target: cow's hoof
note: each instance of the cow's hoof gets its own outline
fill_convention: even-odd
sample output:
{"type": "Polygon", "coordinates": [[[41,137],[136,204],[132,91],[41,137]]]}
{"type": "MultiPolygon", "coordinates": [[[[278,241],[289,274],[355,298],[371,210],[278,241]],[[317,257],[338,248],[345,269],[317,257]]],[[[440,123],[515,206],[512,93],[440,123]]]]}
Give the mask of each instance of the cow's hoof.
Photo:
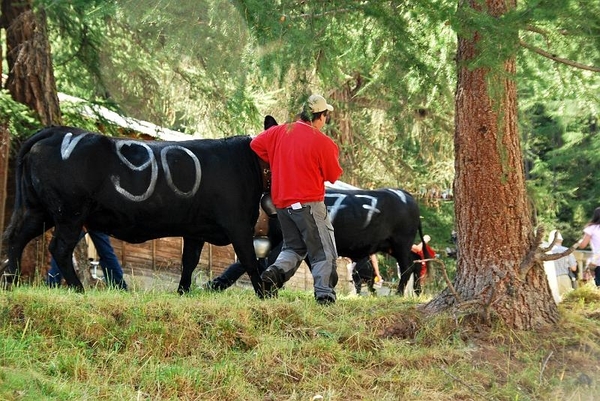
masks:
{"type": "Polygon", "coordinates": [[[261,277],[257,274],[250,277],[251,281],[256,294],[260,299],[264,299],[277,297],[277,288],[273,286],[273,284],[269,282],[262,281],[261,277]]]}
{"type": "Polygon", "coordinates": [[[255,287],[255,292],[257,296],[261,299],[276,298],[278,295],[278,289],[275,287],[267,283],[263,282],[261,282],[259,287],[255,287]]]}

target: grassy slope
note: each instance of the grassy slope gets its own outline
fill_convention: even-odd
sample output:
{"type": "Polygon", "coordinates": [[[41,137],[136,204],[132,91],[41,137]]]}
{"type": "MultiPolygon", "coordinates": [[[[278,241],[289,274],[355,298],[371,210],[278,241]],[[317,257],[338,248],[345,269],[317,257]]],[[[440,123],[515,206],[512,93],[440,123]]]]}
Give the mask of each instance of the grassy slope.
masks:
{"type": "Polygon", "coordinates": [[[0,400],[138,400],[310,400],[318,394],[325,400],[566,400],[591,400],[600,390],[598,382],[600,351],[600,292],[590,288],[579,289],[561,308],[563,317],[559,327],[534,333],[519,333],[499,327],[488,329],[471,324],[455,325],[470,319],[459,316],[440,316],[424,319],[416,310],[417,301],[395,297],[362,298],[343,298],[331,307],[317,306],[309,293],[283,291],[278,299],[258,300],[250,290],[232,289],[220,294],[197,292],[185,297],[163,292],[122,292],[91,290],[82,295],[62,290],[23,287],[0,293],[0,400]]]}

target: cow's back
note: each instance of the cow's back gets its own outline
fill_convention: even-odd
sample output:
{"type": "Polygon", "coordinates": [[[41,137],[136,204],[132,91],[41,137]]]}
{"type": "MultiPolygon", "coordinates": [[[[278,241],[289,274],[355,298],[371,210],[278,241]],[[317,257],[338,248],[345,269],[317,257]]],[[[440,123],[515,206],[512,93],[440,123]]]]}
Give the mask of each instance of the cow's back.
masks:
{"type": "Polygon", "coordinates": [[[90,228],[107,233],[129,242],[142,242],[149,239],[170,236],[189,236],[200,237],[217,244],[229,243],[228,233],[222,228],[234,224],[251,224],[256,220],[257,208],[262,188],[258,159],[249,147],[250,137],[236,137],[214,140],[207,139],[176,142],[144,141],[116,139],[70,127],[52,127],[41,131],[32,138],[21,158],[27,185],[27,197],[30,204],[43,205],[51,215],[59,217],[85,213],[85,224],[90,228]]]}
{"type": "Polygon", "coordinates": [[[374,190],[338,190],[328,189],[326,200],[335,232],[337,248],[340,255],[355,259],[365,257],[372,253],[379,252],[389,253],[394,246],[399,246],[410,249],[410,245],[416,236],[420,222],[419,209],[417,203],[409,193],[400,189],[385,188],[374,190]]]}

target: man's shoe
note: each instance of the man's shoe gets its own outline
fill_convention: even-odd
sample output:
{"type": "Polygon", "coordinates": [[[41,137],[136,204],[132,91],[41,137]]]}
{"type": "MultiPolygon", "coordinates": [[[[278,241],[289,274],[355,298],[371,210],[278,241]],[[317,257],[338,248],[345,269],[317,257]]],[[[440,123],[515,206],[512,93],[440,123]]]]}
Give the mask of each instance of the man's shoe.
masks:
{"type": "Polygon", "coordinates": [[[272,286],[276,289],[283,287],[283,274],[279,269],[274,266],[269,266],[261,275],[261,280],[268,285],[272,286]]]}
{"type": "Polygon", "coordinates": [[[216,280],[212,280],[207,282],[203,286],[205,290],[210,291],[220,292],[225,290],[226,288],[227,287],[223,287],[222,283],[216,280]]]}
{"type": "Polygon", "coordinates": [[[316,298],[316,302],[321,305],[331,305],[335,303],[335,298],[332,297],[327,295],[321,295],[323,296],[319,296],[316,298]]]}

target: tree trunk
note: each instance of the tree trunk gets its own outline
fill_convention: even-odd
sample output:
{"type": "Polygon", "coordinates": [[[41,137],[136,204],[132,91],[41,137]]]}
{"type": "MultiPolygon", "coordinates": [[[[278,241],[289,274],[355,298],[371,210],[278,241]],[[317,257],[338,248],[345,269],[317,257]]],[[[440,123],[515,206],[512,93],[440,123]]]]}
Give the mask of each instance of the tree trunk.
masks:
{"type": "Polygon", "coordinates": [[[45,12],[41,11],[36,15],[32,9],[31,0],[23,1],[2,0],[2,19],[6,26],[8,77],[6,86],[14,100],[27,105],[36,112],[44,125],[60,124],[61,116],[52,64],[50,47],[47,32],[45,12]]]}
{"type": "MultiPolygon", "coordinates": [[[[458,37],[458,80],[455,98],[455,170],[454,191],[459,253],[454,288],[447,289],[425,307],[426,311],[437,312],[450,308],[477,310],[486,321],[496,317],[510,327],[517,329],[533,329],[558,322],[558,310],[553,300],[541,261],[537,257],[540,238],[534,238],[533,219],[526,191],[523,161],[517,125],[517,99],[514,78],[516,64],[514,56],[500,62],[502,68],[469,67],[469,63],[478,58],[481,33],[477,31],[473,37],[458,37]]],[[[486,0],[487,12],[496,17],[517,6],[515,0],[486,0]]],[[[481,3],[477,0],[460,1],[459,9],[466,7],[476,8],[481,3]]]]}
{"type": "MultiPolygon", "coordinates": [[[[10,137],[10,133],[6,124],[2,123],[0,126],[0,233],[4,233],[5,227],[5,220],[7,196],[7,186],[9,170],[10,144],[11,146],[10,137]]],[[[3,238],[0,236],[0,250],[2,250],[3,238]]]]}

